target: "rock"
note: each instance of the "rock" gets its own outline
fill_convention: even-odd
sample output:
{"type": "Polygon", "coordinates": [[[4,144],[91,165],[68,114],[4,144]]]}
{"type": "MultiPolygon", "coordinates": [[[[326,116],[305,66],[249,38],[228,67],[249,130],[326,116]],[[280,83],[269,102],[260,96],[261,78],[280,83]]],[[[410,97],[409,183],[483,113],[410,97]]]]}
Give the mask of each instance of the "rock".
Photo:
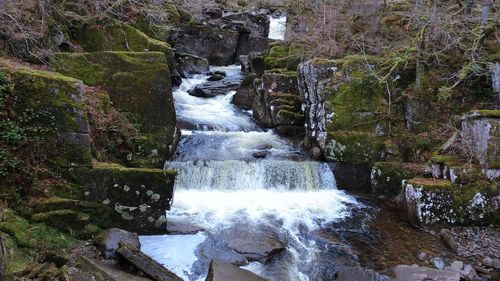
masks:
{"type": "Polygon", "coordinates": [[[256,80],[256,76],[253,74],[249,74],[241,83],[238,88],[235,95],[233,96],[232,103],[237,106],[246,109],[251,109],[254,97],[256,96],[257,92],[254,82],[256,80]]]}
{"type": "Polygon", "coordinates": [[[217,19],[222,17],[223,16],[223,12],[222,9],[215,7],[210,7],[212,8],[208,8],[203,11],[203,14],[208,16],[211,19],[217,19]]]}
{"type": "Polygon", "coordinates": [[[175,53],[176,65],[177,70],[181,76],[181,77],[185,78],[190,77],[195,74],[203,74],[209,72],[209,64],[207,60],[203,58],[194,55],[183,53],[175,53]]]}
{"type": "Polygon", "coordinates": [[[492,258],[487,256],[488,257],[484,257],[482,260],[483,265],[485,265],[487,267],[493,267],[493,260],[492,258]]]}
{"type": "Polygon", "coordinates": [[[236,31],[224,29],[215,26],[195,25],[181,25],[171,39],[175,48],[179,52],[189,53],[204,58],[206,58],[211,65],[229,65],[234,62],[239,38],[239,33],[236,31]]]}
{"type": "Polygon", "coordinates": [[[256,152],[252,154],[254,158],[261,159],[266,158],[268,153],[267,151],[258,151],[260,152],[256,152]]]}
{"type": "Polygon", "coordinates": [[[474,280],[474,277],[478,275],[477,274],[475,270],[471,265],[467,264],[466,264],[463,269],[464,270],[460,271],[460,276],[464,279],[470,281],[474,280]]]}
{"type": "Polygon", "coordinates": [[[208,81],[219,81],[223,79],[224,79],[225,76],[218,73],[215,73],[211,75],[207,80],[208,81]]]}
{"type": "Polygon", "coordinates": [[[211,98],[220,95],[228,93],[230,91],[237,90],[239,86],[239,82],[233,81],[219,80],[221,81],[215,81],[196,86],[196,87],[188,92],[190,95],[203,98],[211,98]]]}
{"type": "Polygon", "coordinates": [[[450,230],[446,229],[442,229],[440,233],[440,236],[443,241],[444,239],[445,244],[451,249],[455,251],[457,251],[458,246],[455,240],[451,234],[450,230]]]}
{"type": "Polygon", "coordinates": [[[500,259],[496,258],[494,259],[493,260],[493,268],[500,270],[500,259]]]}
{"type": "Polygon", "coordinates": [[[443,270],[445,266],[445,264],[443,260],[439,257],[435,257],[431,259],[431,263],[436,269],[443,270]]]}
{"type": "Polygon", "coordinates": [[[92,166],[91,144],[88,121],[86,113],[86,106],[83,100],[83,84],[79,80],[53,72],[31,69],[20,66],[12,66],[4,61],[0,61],[0,72],[5,73],[5,78],[12,86],[8,90],[17,99],[14,105],[26,112],[32,112],[30,116],[36,116],[36,120],[29,121],[50,132],[51,137],[45,140],[54,149],[53,154],[58,157],[49,162],[59,168],[64,169],[82,167],[88,167],[92,166]]]}
{"type": "Polygon", "coordinates": [[[169,234],[195,234],[199,232],[204,231],[204,228],[201,227],[184,221],[176,221],[168,218],[167,223],[167,229],[166,229],[169,234]]]}
{"type": "Polygon", "coordinates": [[[314,159],[318,161],[320,161],[322,158],[322,154],[321,149],[317,147],[312,147],[314,148],[311,148],[309,153],[313,158],[314,159]]]}
{"type": "Polygon", "coordinates": [[[396,276],[395,281],[416,281],[429,280],[452,281],[460,281],[460,274],[452,270],[438,270],[430,268],[420,267],[416,265],[408,266],[410,265],[397,265],[394,270],[396,276]]]}
{"type": "Polygon", "coordinates": [[[126,111],[134,115],[141,128],[141,132],[149,138],[143,148],[147,151],[158,151],[156,158],[160,161],[169,157],[175,150],[180,134],[176,127],[176,118],[169,71],[164,54],[159,52],[97,52],[93,53],[56,53],[50,62],[52,66],[64,74],[81,80],[88,86],[101,86],[106,89],[115,108],[121,111],[126,111]]]}
{"type": "Polygon", "coordinates": [[[116,228],[112,228],[103,231],[98,234],[94,239],[94,243],[97,248],[106,259],[112,259],[116,258],[114,251],[119,247],[119,242],[124,242],[136,248],[140,248],[140,244],[138,235],[121,229],[116,228]]]}
{"type": "Polygon", "coordinates": [[[239,267],[227,262],[217,259],[213,259],[210,265],[209,271],[206,281],[232,281],[236,280],[241,281],[264,281],[267,280],[247,270],[239,268],[239,267]]]}
{"type": "Polygon", "coordinates": [[[151,281],[151,279],[146,278],[131,274],[120,270],[120,269],[113,267],[98,260],[83,256],[78,257],[76,267],[81,270],[77,278],[76,276],[76,272],[69,271],[70,280],[82,280],[105,281],[125,281],[123,280],[132,281],[151,281]],[[71,279],[72,276],[76,279],[71,279]],[[88,278],[90,279],[83,279],[88,278]]]}
{"type": "Polygon", "coordinates": [[[340,189],[344,189],[348,190],[370,192],[370,169],[368,164],[358,164],[337,162],[335,163],[329,163],[329,165],[335,175],[337,185],[340,189]]]}
{"type": "Polygon", "coordinates": [[[280,238],[278,229],[270,226],[260,226],[257,228],[252,228],[242,225],[237,225],[223,231],[222,237],[228,247],[234,250],[245,257],[250,261],[256,261],[265,262],[271,259],[285,249],[285,244],[280,238]]]}
{"type": "Polygon", "coordinates": [[[463,269],[464,265],[462,261],[454,261],[453,263],[452,261],[451,267],[456,270],[461,271],[463,269]]]}
{"type": "Polygon", "coordinates": [[[381,276],[373,270],[369,269],[365,269],[359,266],[348,266],[338,270],[336,276],[337,276],[336,281],[388,281],[391,279],[385,276],[381,276]]]}
{"type": "Polygon", "coordinates": [[[85,51],[89,52],[112,51],[154,52],[161,52],[165,55],[164,62],[169,66],[169,74],[173,80],[179,75],[176,70],[174,56],[172,48],[168,43],[154,39],[126,23],[116,20],[109,22],[95,22],[91,24],[84,23],[80,25],[76,25],[71,28],[75,29],[70,34],[73,40],[83,47],[85,51]]]}
{"type": "Polygon", "coordinates": [[[221,18],[227,22],[234,21],[240,22],[244,22],[251,32],[251,36],[267,38],[269,34],[270,21],[269,18],[265,15],[254,12],[245,12],[241,13],[231,14],[221,18]]]}
{"type": "Polygon", "coordinates": [[[249,71],[257,76],[261,76],[265,73],[266,69],[266,64],[264,58],[262,54],[258,52],[252,52],[248,55],[249,63],[249,71]]]}
{"type": "MultiPolygon", "coordinates": [[[[494,170],[500,170],[500,151],[499,147],[500,139],[500,110],[478,110],[476,111],[471,111],[462,117],[462,130],[461,135],[462,141],[462,145],[468,148],[468,149],[481,165],[483,169],[494,170]]],[[[500,176],[500,172],[486,171],[486,174],[500,176]]]]}
{"type": "Polygon", "coordinates": [[[239,60],[241,67],[241,69],[243,73],[248,74],[251,72],[250,65],[249,56],[247,55],[241,55],[239,56],[239,60]]]}
{"type": "Polygon", "coordinates": [[[425,252],[421,252],[418,256],[418,259],[423,262],[424,261],[428,260],[429,258],[429,254],[425,252]]]}
{"type": "Polygon", "coordinates": [[[232,264],[238,266],[245,266],[249,263],[247,259],[243,256],[227,246],[219,235],[215,235],[210,233],[206,233],[206,239],[196,248],[195,253],[198,259],[193,266],[193,270],[200,272],[205,272],[208,267],[213,259],[221,260],[232,264]]]}
{"type": "Polygon", "coordinates": [[[375,162],[371,170],[370,181],[372,193],[377,194],[390,195],[388,196],[394,197],[401,193],[402,187],[402,181],[406,179],[423,177],[421,178],[430,177],[430,173],[428,171],[428,163],[411,163],[389,162],[375,162]]]}
{"type": "Polygon", "coordinates": [[[244,55],[249,55],[253,53],[262,53],[266,51],[269,47],[270,41],[267,37],[258,37],[243,33],[240,33],[238,48],[236,51],[236,58],[239,58],[244,55]]]}
{"type": "Polygon", "coordinates": [[[148,256],[143,253],[138,249],[132,246],[122,242],[120,242],[119,247],[116,251],[117,255],[130,263],[143,272],[152,279],[156,281],[181,281],[183,280],[174,273],[167,269],[157,262],[148,256]]]}
{"type": "Polygon", "coordinates": [[[127,168],[114,164],[99,163],[94,166],[93,169],[80,176],[83,186],[85,186],[85,199],[89,201],[97,202],[104,208],[110,209],[112,213],[109,218],[106,219],[108,224],[133,232],[137,232],[141,234],[150,233],[164,233],[166,228],[166,220],[165,213],[170,207],[176,173],[175,171],[156,169],[147,169],[127,168]]]}

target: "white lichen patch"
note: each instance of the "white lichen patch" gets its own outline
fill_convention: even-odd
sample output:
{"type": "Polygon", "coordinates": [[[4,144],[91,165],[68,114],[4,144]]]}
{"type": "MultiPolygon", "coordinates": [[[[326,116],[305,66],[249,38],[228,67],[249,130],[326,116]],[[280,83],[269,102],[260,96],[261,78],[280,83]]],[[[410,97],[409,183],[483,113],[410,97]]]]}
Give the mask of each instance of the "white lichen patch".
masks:
{"type": "Polygon", "coordinates": [[[123,190],[126,192],[130,191],[130,187],[126,185],[124,185],[123,190]]]}
{"type": "Polygon", "coordinates": [[[110,204],[110,200],[108,199],[106,199],[101,202],[106,205],[110,204]]]}

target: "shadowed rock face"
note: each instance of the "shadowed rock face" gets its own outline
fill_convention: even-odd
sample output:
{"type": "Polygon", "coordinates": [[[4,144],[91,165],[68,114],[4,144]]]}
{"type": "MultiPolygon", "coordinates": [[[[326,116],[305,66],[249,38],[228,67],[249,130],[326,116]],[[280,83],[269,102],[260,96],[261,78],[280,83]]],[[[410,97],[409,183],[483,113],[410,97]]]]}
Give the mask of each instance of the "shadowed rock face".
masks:
{"type": "Polygon", "coordinates": [[[259,276],[247,270],[242,269],[232,264],[218,259],[213,259],[210,265],[209,273],[205,281],[231,281],[235,280],[242,281],[264,281],[267,280],[259,276]]]}
{"type": "Polygon", "coordinates": [[[112,228],[101,232],[94,240],[94,243],[99,251],[103,254],[106,259],[116,258],[115,251],[119,246],[119,242],[124,242],[129,244],[137,248],[140,248],[140,244],[138,235],[121,229],[116,228],[112,228]]]}
{"type": "Polygon", "coordinates": [[[180,75],[184,78],[190,77],[195,74],[203,74],[209,72],[209,64],[207,60],[203,58],[194,55],[183,53],[176,53],[175,55],[176,63],[176,67],[180,75]]]}

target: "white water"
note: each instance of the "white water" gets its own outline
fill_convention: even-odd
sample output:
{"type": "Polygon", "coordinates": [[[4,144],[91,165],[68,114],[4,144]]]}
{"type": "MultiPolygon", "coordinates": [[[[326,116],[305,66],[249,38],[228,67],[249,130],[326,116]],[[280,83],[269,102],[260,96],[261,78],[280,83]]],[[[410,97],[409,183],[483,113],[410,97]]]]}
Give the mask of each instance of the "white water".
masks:
{"type": "Polygon", "coordinates": [[[287,19],[286,16],[282,16],[278,18],[276,18],[270,17],[270,29],[269,36],[267,36],[271,39],[280,40],[285,40],[286,24],[287,19]]]}
{"type": "MultiPolygon", "coordinates": [[[[311,231],[348,216],[351,208],[357,205],[355,199],[336,189],[335,177],[327,164],[309,161],[290,161],[304,155],[297,147],[271,131],[264,132],[253,122],[249,113],[240,110],[230,103],[234,92],[227,92],[213,98],[201,98],[190,96],[187,91],[207,81],[207,75],[196,75],[189,79],[184,79],[181,87],[174,92],[176,108],[178,119],[191,128],[182,130],[182,138],[173,162],[165,162],[165,168],[178,170],[172,208],[167,213],[167,220],[195,225],[203,228],[206,232],[190,235],[140,236],[141,250],[186,280],[204,280],[209,266],[197,253],[213,234],[217,236],[221,231],[241,224],[252,230],[270,224],[287,234],[287,258],[278,259],[279,266],[285,269],[292,280],[308,280],[307,274],[299,269],[314,264],[317,251],[314,241],[302,237],[302,230],[311,231]],[[257,160],[252,155],[257,152],[266,152],[266,160],[257,160]]],[[[281,280],[267,264],[249,263],[246,268],[264,276],[270,280],[281,280]]],[[[271,20],[271,37],[283,38],[286,18],[271,20]]],[[[239,79],[241,75],[237,66],[211,68],[226,71],[228,79],[239,79]]],[[[208,250],[208,259],[219,254],[208,250]]]]}

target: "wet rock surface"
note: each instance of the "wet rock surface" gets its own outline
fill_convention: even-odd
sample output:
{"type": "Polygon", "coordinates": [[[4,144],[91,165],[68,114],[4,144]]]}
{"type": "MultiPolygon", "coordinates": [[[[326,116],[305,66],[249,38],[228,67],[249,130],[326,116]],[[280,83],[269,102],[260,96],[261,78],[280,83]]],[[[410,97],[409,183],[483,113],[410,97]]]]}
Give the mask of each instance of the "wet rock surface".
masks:
{"type": "Polygon", "coordinates": [[[139,238],[137,234],[120,229],[116,228],[112,228],[103,231],[96,236],[94,240],[94,243],[99,251],[101,252],[106,259],[116,258],[115,251],[119,246],[119,242],[124,242],[136,248],[140,248],[139,238]]]}
{"type": "Polygon", "coordinates": [[[469,258],[478,258],[489,257],[493,259],[500,259],[500,232],[497,228],[479,227],[457,227],[455,228],[451,228],[448,232],[453,242],[456,246],[455,249],[458,255],[469,258]]]}
{"type": "Polygon", "coordinates": [[[258,261],[265,262],[271,259],[275,255],[283,251],[286,245],[282,240],[279,233],[279,229],[271,226],[268,226],[256,228],[252,228],[246,225],[236,225],[221,232],[222,238],[229,248],[234,250],[245,257],[250,261],[258,261]]]}
{"type": "Polygon", "coordinates": [[[225,94],[229,91],[235,90],[239,87],[239,83],[234,81],[221,80],[217,81],[212,81],[195,87],[193,90],[189,91],[189,94],[196,97],[208,98],[212,98],[219,95],[225,94]]]}
{"type": "Polygon", "coordinates": [[[190,77],[195,74],[203,74],[209,72],[209,64],[207,60],[203,58],[193,55],[185,53],[175,53],[176,67],[181,77],[185,78],[190,77]]]}
{"type": "Polygon", "coordinates": [[[395,281],[414,281],[431,280],[454,281],[460,281],[460,273],[452,270],[438,270],[430,268],[420,267],[417,265],[399,265],[394,269],[396,276],[395,281]]]}
{"type": "Polygon", "coordinates": [[[235,280],[242,281],[264,281],[267,280],[247,270],[238,267],[232,264],[218,259],[212,260],[207,278],[204,280],[209,281],[231,281],[235,280]]]}

